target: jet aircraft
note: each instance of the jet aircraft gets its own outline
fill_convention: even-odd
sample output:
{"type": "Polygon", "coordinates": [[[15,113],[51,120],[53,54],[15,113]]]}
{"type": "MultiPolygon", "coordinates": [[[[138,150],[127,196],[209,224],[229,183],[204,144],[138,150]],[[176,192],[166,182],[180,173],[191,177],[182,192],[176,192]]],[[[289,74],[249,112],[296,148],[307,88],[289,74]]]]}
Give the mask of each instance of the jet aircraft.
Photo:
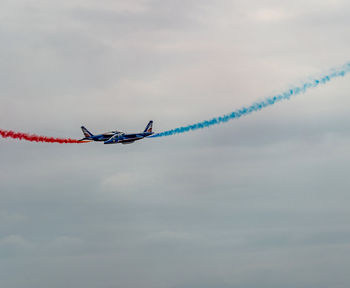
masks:
{"type": "Polygon", "coordinates": [[[113,131],[107,132],[102,134],[94,135],[90,132],[83,126],[81,128],[85,137],[79,141],[84,141],[88,140],[93,141],[100,141],[105,143],[103,144],[115,144],[119,143],[126,144],[130,144],[138,140],[140,140],[153,134],[155,133],[153,132],[152,131],[153,121],[150,121],[143,132],[131,134],[127,134],[119,131],[113,131]]]}

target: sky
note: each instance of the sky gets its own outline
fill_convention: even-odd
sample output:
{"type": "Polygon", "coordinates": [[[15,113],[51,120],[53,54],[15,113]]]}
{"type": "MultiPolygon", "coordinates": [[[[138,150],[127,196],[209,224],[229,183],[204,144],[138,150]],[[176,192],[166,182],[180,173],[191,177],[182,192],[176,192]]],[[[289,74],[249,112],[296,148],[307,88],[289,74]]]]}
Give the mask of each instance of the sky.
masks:
{"type": "MultiPolygon", "coordinates": [[[[346,76],[250,115],[224,124],[180,135],[148,139],[129,145],[106,145],[95,143],[63,145],[0,139],[0,286],[6,288],[114,287],[139,288],[296,288],[349,287],[350,244],[349,207],[350,132],[349,99],[350,76],[346,76]]],[[[82,138],[80,126],[84,125],[93,133],[117,130],[128,132],[142,131],[150,119],[154,120],[154,132],[163,131],[218,116],[283,91],[287,88],[349,61],[350,33],[350,3],[345,0],[246,1],[170,0],[67,0],[55,1],[33,0],[2,0],[0,13],[0,129],[28,132],[46,136],[82,138]]]]}

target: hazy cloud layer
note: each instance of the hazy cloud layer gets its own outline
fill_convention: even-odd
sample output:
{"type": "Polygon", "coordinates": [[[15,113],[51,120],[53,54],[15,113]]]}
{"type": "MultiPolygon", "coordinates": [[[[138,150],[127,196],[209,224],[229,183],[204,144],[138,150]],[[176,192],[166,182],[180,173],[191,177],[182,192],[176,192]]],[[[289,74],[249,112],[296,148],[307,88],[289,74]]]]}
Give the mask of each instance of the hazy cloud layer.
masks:
{"type": "MultiPolygon", "coordinates": [[[[291,287],[349,287],[350,279],[347,269],[350,263],[349,160],[349,79],[344,77],[290,100],[224,125],[178,136],[147,140],[130,145],[101,145],[94,143],[79,145],[37,144],[0,139],[0,286],[5,288],[88,287],[216,288],[291,287]]],[[[350,4],[346,1],[164,1],[80,1],[19,1],[3,1],[0,11],[0,128],[54,136],[81,138],[80,126],[84,123],[93,133],[111,130],[139,131],[153,118],[156,132],[220,115],[282,90],[291,85],[349,60],[350,4]]]]}

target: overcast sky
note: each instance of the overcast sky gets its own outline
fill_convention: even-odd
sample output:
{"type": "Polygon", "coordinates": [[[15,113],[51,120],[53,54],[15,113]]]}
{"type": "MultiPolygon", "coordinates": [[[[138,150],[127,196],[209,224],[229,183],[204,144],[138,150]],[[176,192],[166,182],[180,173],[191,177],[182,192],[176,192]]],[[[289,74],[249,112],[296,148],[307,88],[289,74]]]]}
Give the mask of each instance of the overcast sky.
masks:
{"type": "MultiPolygon", "coordinates": [[[[106,145],[95,143],[66,145],[24,142],[0,138],[0,286],[6,288],[118,287],[135,288],[329,288],[350,287],[350,209],[350,152],[349,75],[309,91],[305,94],[226,124],[181,135],[143,140],[130,145],[106,145]]],[[[130,132],[142,131],[150,119],[154,120],[154,131],[161,131],[196,122],[226,113],[283,90],[306,79],[350,60],[350,2],[346,0],[245,1],[173,0],[67,0],[55,1],[33,0],[2,0],[0,14],[0,128],[51,136],[81,138],[81,124],[96,133],[115,129],[130,132]]]]}

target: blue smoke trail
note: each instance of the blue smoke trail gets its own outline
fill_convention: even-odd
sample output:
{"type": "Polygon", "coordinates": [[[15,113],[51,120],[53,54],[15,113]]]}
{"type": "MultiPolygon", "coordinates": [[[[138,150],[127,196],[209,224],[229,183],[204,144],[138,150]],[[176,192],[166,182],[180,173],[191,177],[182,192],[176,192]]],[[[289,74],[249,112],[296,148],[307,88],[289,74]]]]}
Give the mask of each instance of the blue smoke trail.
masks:
{"type": "Polygon", "coordinates": [[[350,62],[330,71],[322,76],[317,77],[292,88],[282,93],[272,96],[260,101],[254,103],[247,107],[242,107],[242,108],[227,114],[207,120],[190,125],[185,126],[176,128],[158,133],[149,137],[159,137],[170,136],[175,134],[179,134],[220,124],[230,121],[260,110],[269,106],[271,106],[280,101],[290,99],[291,96],[295,96],[302,93],[306,92],[308,89],[316,87],[322,84],[325,84],[335,78],[345,76],[350,70],[350,62]]]}

